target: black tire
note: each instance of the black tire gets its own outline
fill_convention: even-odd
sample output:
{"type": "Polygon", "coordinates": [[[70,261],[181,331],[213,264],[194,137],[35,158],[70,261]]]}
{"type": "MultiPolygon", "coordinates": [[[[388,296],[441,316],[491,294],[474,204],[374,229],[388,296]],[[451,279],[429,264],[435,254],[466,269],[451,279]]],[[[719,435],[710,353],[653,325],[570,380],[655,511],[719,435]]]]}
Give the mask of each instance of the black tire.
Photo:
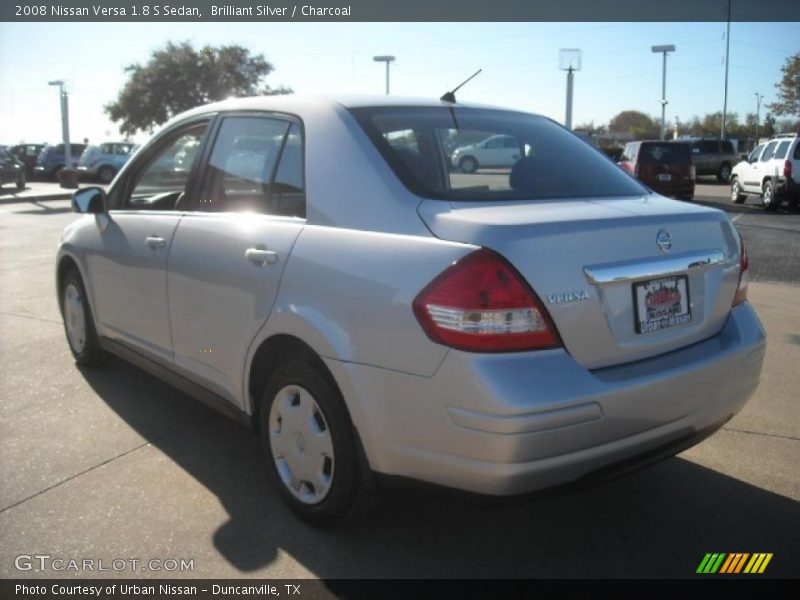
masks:
{"type": "Polygon", "coordinates": [[[731,175],[731,165],[726,162],[721,164],[717,176],[718,181],[722,182],[726,182],[730,179],[731,175]]]}
{"type": "Polygon", "coordinates": [[[762,190],[762,204],[765,210],[772,212],[776,211],[781,203],[777,198],[774,190],[774,186],[771,180],[767,180],[764,184],[762,190]]]}
{"type": "Polygon", "coordinates": [[[476,172],[479,167],[479,163],[474,157],[470,156],[466,156],[461,158],[459,162],[459,167],[462,172],[467,174],[471,174],[476,172]]]}
{"type": "Polygon", "coordinates": [[[93,316],[87,299],[87,295],[80,275],[76,269],[71,268],[64,274],[59,295],[62,314],[68,344],[77,364],[89,367],[101,365],[105,362],[106,355],[100,347],[95,330],[93,316]],[[85,334],[82,344],[78,344],[70,332],[70,309],[68,305],[69,299],[66,294],[71,294],[70,288],[74,289],[77,293],[82,310],[85,328],[85,334]]]}
{"type": "MultiPolygon", "coordinates": [[[[329,377],[312,357],[297,355],[276,369],[265,385],[259,408],[259,420],[262,448],[266,456],[267,468],[273,484],[284,501],[295,514],[309,524],[320,527],[330,526],[353,520],[366,514],[375,504],[377,497],[366,462],[360,454],[357,435],[338,389],[329,377]],[[273,452],[271,412],[274,402],[284,395],[286,388],[300,388],[309,394],[322,413],[322,421],[332,441],[332,476],[326,495],[316,503],[302,502],[295,494],[281,476],[273,452]]],[[[300,452],[305,453],[305,441],[300,452]]]]}
{"type": "Polygon", "coordinates": [[[17,179],[16,186],[17,190],[24,190],[26,185],[26,180],[25,171],[21,172],[19,178],[17,179]]]}
{"type": "Polygon", "coordinates": [[[116,174],[116,172],[114,168],[110,166],[104,166],[99,169],[98,174],[98,179],[103,183],[110,183],[113,179],[116,174]]]}
{"type": "Polygon", "coordinates": [[[734,176],[731,180],[731,199],[734,203],[739,204],[744,203],[746,199],[746,195],[742,193],[742,189],[741,185],[738,180],[738,177],[734,176]]]}

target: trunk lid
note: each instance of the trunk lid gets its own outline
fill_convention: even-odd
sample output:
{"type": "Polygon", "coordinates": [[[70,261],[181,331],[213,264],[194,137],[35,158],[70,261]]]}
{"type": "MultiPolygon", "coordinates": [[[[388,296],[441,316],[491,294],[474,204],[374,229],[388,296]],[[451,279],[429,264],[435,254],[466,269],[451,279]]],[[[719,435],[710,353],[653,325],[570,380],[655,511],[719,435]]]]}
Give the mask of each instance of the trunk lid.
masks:
{"type": "Polygon", "coordinates": [[[724,212],[650,195],[642,197],[542,201],[482,202],[449,202],[425,199],[417,208],[420,216],[434,235],[443,239],[479,245],[496,251],[510,261],[537,293],[553,319],[567,351],[585,368],[599,368],[654,356],[708,338],[723,328],[739,281],[739,245],[736,231],[724,212]],[[637,331],[659,317],[664,302],[680,314],[673,325],[659,330],[637,331]]]}

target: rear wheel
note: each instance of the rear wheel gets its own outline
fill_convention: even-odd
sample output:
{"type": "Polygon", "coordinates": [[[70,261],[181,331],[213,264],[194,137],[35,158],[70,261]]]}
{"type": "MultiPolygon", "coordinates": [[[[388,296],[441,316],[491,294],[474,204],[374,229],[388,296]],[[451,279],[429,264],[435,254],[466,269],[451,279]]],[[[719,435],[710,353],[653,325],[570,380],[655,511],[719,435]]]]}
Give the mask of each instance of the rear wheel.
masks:
{"type": "Polygon", "coordinates": [[[103,166],[98,172],[98,176],[99,180],[103,183],[110,183],[113,179],[115,175],[115,171],[113,167],[107,166],[103,166]]]}
{"type": "Polygon", "coordinates": [[[739,204],[743,203],[746,199],[746,195],[744,194],[740,183],[739,182],[737,177],[734,177],[731,182],[731,199],[734,203],[739,204]]]}
{"type": "Polygon", "coordinates": [[[718,181],[724,182],[728,181],[731,175],[731,165],[728,163],[723,163],[720,167],[719,172],[718,170],[717,177],[718,181]]]}
{"type": "Polygon", "coordinates": [[[462,172],[470,174],[475,172],[478,168],[478,163],[476,159],[470,156],[462,158],[459,162],[459,167],[462,172]]]}
{"type": "Polygon", "coordinates": [[[773,182],[769,180],[764,183],[762,193],[762,204],[766,211],[776,211],[780,203],[776,198],[773,182]]]}
{"type": "Polygon", "coordinates": [[[269,472],[277,490],[293,512],[308,523],[318,526],[333,525],[362,513],[372,505],[374,497],[365,484],[368,476],[359,458],[356,435],[340,394],[330,379],[311,357],[297,356],[276,370],[266,384],[259,411],[262,446],[267,458],[269,472]]]}

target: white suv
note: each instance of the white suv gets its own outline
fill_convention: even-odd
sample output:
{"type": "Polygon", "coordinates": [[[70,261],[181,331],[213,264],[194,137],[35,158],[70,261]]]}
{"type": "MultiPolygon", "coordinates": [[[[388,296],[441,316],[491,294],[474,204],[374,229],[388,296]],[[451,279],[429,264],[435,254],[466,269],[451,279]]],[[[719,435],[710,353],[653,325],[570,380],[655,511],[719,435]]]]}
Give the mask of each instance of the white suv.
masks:
{"type": "Polygon", "coordinates": [[[743,203],[748,195],[761,195],[763,207],[767,210],[776,210],[786,198],[794,208],[800,203],[800,140],[797,133],[775,135],[766,143],[755,148],[746,159],[735,166],[731,178],[731,199],[737,203],[743,203]]]}

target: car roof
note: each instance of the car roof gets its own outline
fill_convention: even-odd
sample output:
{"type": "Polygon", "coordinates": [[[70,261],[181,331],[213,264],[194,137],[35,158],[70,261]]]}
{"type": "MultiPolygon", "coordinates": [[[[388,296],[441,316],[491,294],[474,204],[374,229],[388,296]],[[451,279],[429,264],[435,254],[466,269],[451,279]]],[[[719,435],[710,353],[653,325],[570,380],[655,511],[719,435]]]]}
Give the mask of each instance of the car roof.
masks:
{"type": "Polygon", "coordinates": [[[272,110],[282,112],[295,113],[299,111],[325,108],[404,107],[451,107],[503,110],[511,112],[526,112],[519,110],[484,104],[459,102],[452,104],[434,98],[370,95],[346,95],[334,96],[289,94],[285,95],[261,96],[229,99],[195,108],[175,116],[170,122],[176,121],[197,115],[225,111],[272,110]]]}

